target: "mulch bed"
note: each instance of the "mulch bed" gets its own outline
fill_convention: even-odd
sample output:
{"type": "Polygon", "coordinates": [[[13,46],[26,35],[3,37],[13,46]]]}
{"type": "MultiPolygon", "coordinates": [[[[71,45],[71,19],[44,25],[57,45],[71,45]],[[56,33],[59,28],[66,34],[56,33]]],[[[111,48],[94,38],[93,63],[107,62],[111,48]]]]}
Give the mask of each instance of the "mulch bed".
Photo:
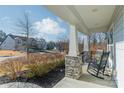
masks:
{"type": "Polygon", "coordinates": [[[51,71],[47,74],[41,77],[36,77],[38,78],[35,77],[27,80],[27,82],[36,84],[42,87],[46,88],[50,88],[54,86],[56,84],[63,78],[64,78],[65,74],[65,70],[63,65],[62,67],[59,67],[51,71]]]}
{"type": "Polygon", "coordinates": [[[65,74],[65,66],[60,66],[62,67],[58,67],[53,70],[49,72],[45,75],[41,77],[35,77],[28,79],[24,79],[20,78],[15,81],[10,80],[9,78],[5,76],[1,77],[0,78],[0,84],[3,84],[13,82],[19,82],[32,83],[40,86],[44,88],[51,88],[55,85],[62,79],[64,78],[65,74]]]}

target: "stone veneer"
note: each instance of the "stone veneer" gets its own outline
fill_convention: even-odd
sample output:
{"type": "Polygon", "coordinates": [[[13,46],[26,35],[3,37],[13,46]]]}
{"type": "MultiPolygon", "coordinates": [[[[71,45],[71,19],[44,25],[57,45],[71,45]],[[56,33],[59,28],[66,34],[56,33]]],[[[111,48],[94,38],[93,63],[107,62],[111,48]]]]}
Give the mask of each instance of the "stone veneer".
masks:
{"type": "Polygon", "coordinates": [[[70,78],[77,79],[82,75],[82,58],[79,56],[75,57],[71,56],[66,56],[65,59],[65,76],[70,78]]]}

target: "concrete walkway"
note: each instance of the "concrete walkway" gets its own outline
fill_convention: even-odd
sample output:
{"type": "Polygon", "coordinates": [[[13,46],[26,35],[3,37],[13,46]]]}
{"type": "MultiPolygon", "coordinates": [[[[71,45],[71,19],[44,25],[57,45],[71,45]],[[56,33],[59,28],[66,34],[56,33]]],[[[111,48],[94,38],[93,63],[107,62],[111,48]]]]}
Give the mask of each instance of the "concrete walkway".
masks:
{"type": "Polygon", "coordinates": [[[103,86],[96,84],[83,81],[81,81],[69,78],[66,77],[64,78],[53,87],[56,88],[108,88],[110,87],[103,86]]]}

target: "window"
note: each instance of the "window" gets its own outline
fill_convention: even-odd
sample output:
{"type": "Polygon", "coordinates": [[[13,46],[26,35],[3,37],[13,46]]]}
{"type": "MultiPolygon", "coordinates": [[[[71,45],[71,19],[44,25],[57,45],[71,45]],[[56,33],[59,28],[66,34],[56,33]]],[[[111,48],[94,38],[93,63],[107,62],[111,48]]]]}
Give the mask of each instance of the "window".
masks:
{"type": "Polygon", "coordinates": [[[17,44],[21,44],[21,40],[19,39],[17,39],[16,42],[17,44]]]}

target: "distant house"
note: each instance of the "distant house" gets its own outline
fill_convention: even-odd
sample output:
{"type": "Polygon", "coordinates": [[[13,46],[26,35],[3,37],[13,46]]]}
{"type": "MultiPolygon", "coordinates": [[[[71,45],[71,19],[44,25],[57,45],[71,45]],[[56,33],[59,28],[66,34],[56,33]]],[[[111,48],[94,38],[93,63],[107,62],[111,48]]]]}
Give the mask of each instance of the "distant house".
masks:
{"type": "MultiPolygon", "coordinates": [[[[25,51],[26,49],[26,41],[27,41],[26,37],[13,35],[12,34],[8,34],[10,35],[7,35],[5,39],[0,45],[0,49],[9,50],[18,50],[25,51]]],[[[36,40],[33,38],[29,38],[29,46],[30,48],[34,48],[36,45],[36,40]]]]}

